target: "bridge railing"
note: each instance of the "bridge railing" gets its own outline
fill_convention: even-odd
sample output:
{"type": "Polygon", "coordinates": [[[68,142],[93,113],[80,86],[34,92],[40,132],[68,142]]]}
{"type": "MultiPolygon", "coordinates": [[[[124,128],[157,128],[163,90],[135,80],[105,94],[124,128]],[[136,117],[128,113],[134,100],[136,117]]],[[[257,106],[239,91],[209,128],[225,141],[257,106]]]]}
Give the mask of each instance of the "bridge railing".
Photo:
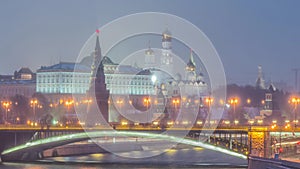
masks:
{"type": "Polygon", "coordinates": [[[41,131],[36,131],[35,133],[30,140],[31,141],[33,141],[47,138],[56,136],[60,136],[68,134],[71,134],[79,132],[80,131],[60,131],[44,130],[39,130],[41,131]]]}

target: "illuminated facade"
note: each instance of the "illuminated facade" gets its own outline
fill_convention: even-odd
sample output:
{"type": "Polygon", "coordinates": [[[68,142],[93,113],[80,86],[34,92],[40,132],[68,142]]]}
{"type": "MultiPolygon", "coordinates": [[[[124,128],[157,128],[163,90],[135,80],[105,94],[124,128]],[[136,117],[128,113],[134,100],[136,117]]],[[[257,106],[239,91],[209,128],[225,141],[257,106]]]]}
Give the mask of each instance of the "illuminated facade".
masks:
{"type": "Polygon", "coordinates": [[[36,92],[40,92],[46,94],[85,94],[89,86],[90,74],[90,70],[88,67],[81,65],[78,64],[65,62],[61,62],[61,63],[46,67],[44,66],[37,70],[36,88],[36,92]],[[74,70],[75,66],[76,64],[76,70],[75,68],[74,70]]]}
{"type": "Polygon", "coordinates": [[[155,93],[154,83],[151,72],[149,70],[145,70],[128,65],[119,65],[114,63],[106,56],[104,56],[103,59],[105,77],[106,85],[107,83],[107,88],[110,92],[110,94],[119,95],[154,95],[155,93]]]}
{"type": "Polygon", "coordinates": [[[121,65],[113,62],[109,57],[101,55],[101,51],[98,33],[96,41],[95,51],[91,52],[91,55],[86,57],[79,63],[61,63],[46,67],[41,67],[37,72],[37,86],[36,91],[48,95],[46,96],[55,95],[56,98],[50,100],[59,100],[58,96],[64,97],[73,94],[79,95],[82,100],[93,96],[92,92],[96,91],[96,87],[93,91],[91,87],[96,79],[100,80],[104,78],[105,87],[107,92],[109,92],[108,105],[108,111],[104,118],[109,122],[120,122],[123,114],[137,116],[151,110],[149,118],[155,117],[155,119],[160,119],[165,116],[166,112],[175,114],[168,117],[176,119],[176,112],[183,111],[188,113],[191,108],[195,111],[197,111],[200,103],[199,98],[205,95],[207,89],[207,85],[203,80],[202,74],[196,76],[196,65],[193,58],[192,52],[185,68],[185,74],[179,75],[174,78],[168,75],[168,71],[172,72],[173,68],[173,61],[171,39],[171,34],[168,30],[162,33],[162,53],[160,61],[156,66],[155,57],[155,52],[149,47],[145,52],[145,64],[146,68],[141,68],[129,65],[121,65]],[[104,77],[96,77],[97,71],[100,67],[103,71],[104,77]],[[157,65],[160,69],[154,69],[157,65]],[[167,112],[165,108],[169,109],[167,112]],[[122,110],[122,116],[120,110],[122,110]]]}

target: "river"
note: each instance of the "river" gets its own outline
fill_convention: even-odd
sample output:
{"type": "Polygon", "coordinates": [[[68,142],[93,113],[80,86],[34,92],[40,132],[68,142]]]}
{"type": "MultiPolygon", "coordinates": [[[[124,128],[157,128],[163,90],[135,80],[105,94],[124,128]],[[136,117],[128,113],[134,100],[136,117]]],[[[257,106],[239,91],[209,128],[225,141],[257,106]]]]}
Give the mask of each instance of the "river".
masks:
{"type": "Polygon", "coordinates": [[[0,166],[1,169],[105,169],[109,168],[136,169],[148,169],[165,168],[169,169],[174,168],[194,168],[217,169],[225,168],[238,169],[247,169],[247,162],[245,159],[241,159],[224,154],[224,155],[210,150],[200,149],[194,148],[196,149],[184,149],[174,150],[168,151],[160,155],[154,157],[148,158],[137,159],[120,157],[120,156],[113,154],[106,153],[77,156],[69,157],[59,157],[47,158],[37,162],[31,163],[1,163],[0,166]]]}

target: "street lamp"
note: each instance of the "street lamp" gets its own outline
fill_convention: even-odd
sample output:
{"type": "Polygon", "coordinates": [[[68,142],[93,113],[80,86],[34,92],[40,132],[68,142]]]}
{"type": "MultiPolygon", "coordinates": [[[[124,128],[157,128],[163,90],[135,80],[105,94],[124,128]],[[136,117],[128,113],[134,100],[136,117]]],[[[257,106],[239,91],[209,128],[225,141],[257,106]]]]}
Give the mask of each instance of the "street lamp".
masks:
{"type": "Polygon", "coordinates": [[[247,102],[248,105],[252,104],[251,103],[251,99],[249,97],[246,102],[247,102]]]}
{"type": "Polygon", "coordinates": [[[176,115],[177,111],[177,107],[180,102],[180,100],[178,98],[174,98],[172,101],[172,102],[174,106],[174,119],[176,119],[177,113],[176,115]]]}
{"type": "Polygon", "coordinates": [[[65,103],[66,107],[67,106],[68,113],[71,112],[69,111],[70,107],[74,102],[73,100],[72,100],[67,100],[65,103]]]}
{"type": "Polygon", "coordinates": [[[208,106],[208,123],[210,127],[210,123],[211,115],[210,108],[213,101],[213,98],[209,97],[205,99],[205,101],[208,106]]]}
{"type": "Polygon", "coordinates": [[[235,110],[236,112],[236,106],[238,103],[238,99],[236,98],[231,98],[229,101],[230,104],[233,105],[233,115],[235,121],[236,119],[235,118],[237,117],[235,117],[236,113],[235,110]]]}
{"type": "Polygon", "coordinates": [[[87,99],[83,102],[89,104],[92,102],[92,99],[87,99]]]}
{"type": "Polygon", "coordinates": [[[73,103],[74,105],[74,100],[66,100],[65,102],[65,106],[67,106],[67,110],[65,115],[66,117],[66,121],[67,119],[66,123],[68,124],[73,122],[73,120],[71,116],[70,109],[70,107],[73,103]]]}
{"type": "Polygon", "coordinates": [[[121,107],[123,103],[123,100],[119,99],[115,102],[117,103],[119,107],[121,107]]]}
{"type": "Polygon", "coordinates": [[[149,111],[148,113],[149,104],[151,101],[152,100],[148,97],[144,98],[143,102],[144,100],[144,104],[146,104],[146,108],[147,108],[146,112],[147,118],[147,124],[149,121],[149,111]]]}
{"type": "Polygon", "coordinates": [[[11,102],[9,101],[4,101],[2,104],[5,109],[6,114],[5,117],[5,121],[7,124],[8,120],[8,113],[9,107],[11,104],[11,102]]]}
{"type": "Polygon", "coordinates": [[[34,99],[30,101],[31,105],[33,108],[34,119],[33,120],[35,123],[36,117],[36,106],[38,102],[38,100],[36,99],[34,99]]]}
{"type": "Polygon", "coordinates": [[[300,98],[296,97],[294,97],[290,99],[289,103],[294,104],[294,126],[296,129],[297,123],[296,125],[297,119],[297,106],[300,102],[300,98]]]}

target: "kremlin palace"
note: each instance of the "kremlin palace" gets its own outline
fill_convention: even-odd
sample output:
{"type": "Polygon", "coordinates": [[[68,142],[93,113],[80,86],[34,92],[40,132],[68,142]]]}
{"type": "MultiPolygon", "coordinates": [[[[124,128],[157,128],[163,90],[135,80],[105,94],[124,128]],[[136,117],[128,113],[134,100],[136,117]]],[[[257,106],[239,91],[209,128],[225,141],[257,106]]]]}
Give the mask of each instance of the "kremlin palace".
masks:
{"type": "MultiPolygon", "coordinates": [[[[95,70],[101,62],[103,68],[106,88],[110,96],[109,102],[113,101],[111,98],[114,97],[114,101],[116,103],[128,102],[137,106],[137,110],[141,111],[146,110],[144,98],[146,97],[150,98],[155,97],[156,104],[169,104],[173,111],[178,111],[180,104],[184,107],[179,101],[177,107],[174,100],[181,98],[187,99],[195,97],[195,91],[197,91],[196,95],[203,97],[207,96],[207,85],[204,81],[202,72],[198,73],[200,68],[197,69],[193,56],[192,50],[190,56],[185,66],[184,74],[177,74],[173,77],[160,70],[167,70],[164,72],[172,72],[174,68],[172,50],[172,36],[169,30],[162,32],[162,47],[160,55],[156,53],[149,47],[144,53],[144,64],[147,69],[133,65],[121,65],[116,63],[107,56],[102,56],[98,34],[95,44],[95,51],[91,51],[91,55],[84,58],[79,63],[62,62],[49,66],[42,66],[34,73],[28,68],[22,68],[13,75],[4,75],[0,76],[0,96],[2,100],[17,95],[23,95],[30,98],[36,93],[41,93],[53,104],[61,102],[61,100],[71,100],[75,99],[74,102],[81,102],[90,98],[88,92],[94,77],[96,75],[95,70]],[[186,93],[186,97],[180,94],[184,90],[189,91],[189,89],[196,89],[186,93]],[[96,56],[99,55],[101,60],[96,56]]],[[[109,121],[118,121],[115,115],[109,115],[109,121]]],[[[110,112],[116,112],[116,105],[108,107],[110,112]]],[[[163,110],[157,109],[158,113],[164,113],[163,110]]],[[[195,100],[199,103],[199,99],[195,100]]]]}

